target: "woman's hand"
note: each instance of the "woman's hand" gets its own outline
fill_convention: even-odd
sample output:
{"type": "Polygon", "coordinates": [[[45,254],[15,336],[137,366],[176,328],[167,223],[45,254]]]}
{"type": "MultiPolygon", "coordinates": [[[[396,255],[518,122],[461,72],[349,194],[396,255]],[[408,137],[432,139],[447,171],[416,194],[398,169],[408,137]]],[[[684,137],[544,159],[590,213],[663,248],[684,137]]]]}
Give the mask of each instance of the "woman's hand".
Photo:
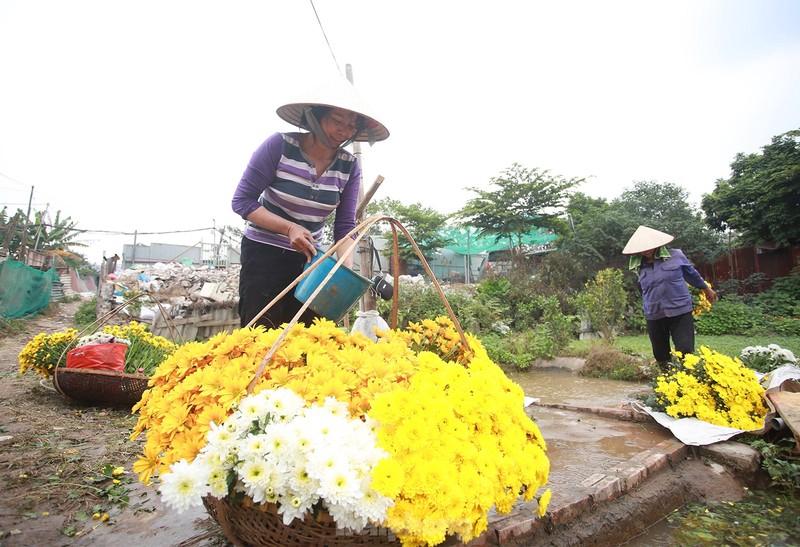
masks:
{"type": "Polygon", "coordinates": [[[305,255],[307,259],[307,263],[310,263],[312,259],[317,253],[311,232],[307,229],[295,223],[291,223],[287,231],[287,236],[293,249],[305,255]]]}
{"type": "Polygon", "coordinates": [[[706,294],[705,295],[707,300],[711,303],[717,302],[718,298],[716,292],[710,287],[708,287],[702,291],[706,294]]]}

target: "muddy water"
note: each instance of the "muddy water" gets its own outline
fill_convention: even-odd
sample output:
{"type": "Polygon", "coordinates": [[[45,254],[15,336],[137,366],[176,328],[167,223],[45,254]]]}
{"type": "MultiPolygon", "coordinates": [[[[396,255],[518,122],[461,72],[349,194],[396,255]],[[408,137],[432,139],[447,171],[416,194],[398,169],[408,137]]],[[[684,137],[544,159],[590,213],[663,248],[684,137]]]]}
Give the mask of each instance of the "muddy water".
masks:
{"type": "Polygon", "coordinates": [[[519,372],[506,372],[507,376],[522,387],[526,396],[538,398],[544,403],[557,403],[580,406],[617,408],[623,402],[636,400],[636,393],[641,393],[649,389],[646,384],[584,377],[571,370],[558,368],[546,368],[519,372]]]}
{"type": "MultiPolygon", "coordinates": [[[[559,491],[564,492],[592,475],[602,472],[622,462],[670,437],[670,433],[659,425],[629,422],[606,418],[583,412],[534,405],[527,407],[528,413],[536,422],[547,444],[547,454],[551,464],[550,485],[555,499],[559,498],[559,491]]],[[[524,372],[510,372],[506,375],[520,385],[526,396],[538,399],[543,403],[556,403],[587,407],[619,408],[622,403],[636,400],[636,394],[649,390],[646,384],[597,379],[579,376],[575,371],[557,369],[541,369],[524,372]]]]}

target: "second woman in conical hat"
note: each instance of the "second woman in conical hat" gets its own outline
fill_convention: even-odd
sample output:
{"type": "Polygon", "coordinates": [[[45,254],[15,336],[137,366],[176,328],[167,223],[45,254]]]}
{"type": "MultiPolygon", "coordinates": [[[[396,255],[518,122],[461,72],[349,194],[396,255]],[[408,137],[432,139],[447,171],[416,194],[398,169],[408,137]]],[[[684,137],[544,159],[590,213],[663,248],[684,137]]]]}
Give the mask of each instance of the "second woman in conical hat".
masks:
{"type": "MultiPolygon", "coordinates": [[[[390,133],[346,79],[338,78],[314,89],[296,101],[277,108],[277,116],[297,127],[299,131],[276,133],[265,140],[254,152],[233,195],[232,210],[247,221],[242,241],[239,298],[240,323],[243,327],[300,275],[304,266],[322,249],[321,236],[326,219],[334,213],[334,240],[339,241],[355,227],[355,216],[361,181],[361,171],[357,158],[343,148],[354,141],[376,142],[387,139],[390,133]]],[[[290,292],[267,311],[258,321],[269,329],[290,321],[302,305],[290,292]]],[[[314,317],[313,311],[307,310],[301,320],[307,323],[314,317]]],[[[346,242],[337,249],[340,254],[349,248],[346,242]]],[[[352,253],[344,263],[352,266],[352,253]]]]}

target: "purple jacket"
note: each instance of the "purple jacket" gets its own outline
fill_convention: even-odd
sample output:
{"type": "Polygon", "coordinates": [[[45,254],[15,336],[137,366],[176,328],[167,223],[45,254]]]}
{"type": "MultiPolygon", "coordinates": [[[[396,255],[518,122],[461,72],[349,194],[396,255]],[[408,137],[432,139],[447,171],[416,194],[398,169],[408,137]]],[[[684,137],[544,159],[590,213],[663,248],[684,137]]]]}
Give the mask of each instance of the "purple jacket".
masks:
{"type": "Polygon", "coordinates": [[[693,308],[692,299],[687,283],[699,289],[705,289],[709,287],[702,277],[689,261],[680,249],[669,249],[670,258],[656,258],[653,264],[648,264],[643,258],[639,271],[638,280],[643,292],[643,310],[647,320],[656,320],[668,317],[673,317],[691,312],[693,308]]]}

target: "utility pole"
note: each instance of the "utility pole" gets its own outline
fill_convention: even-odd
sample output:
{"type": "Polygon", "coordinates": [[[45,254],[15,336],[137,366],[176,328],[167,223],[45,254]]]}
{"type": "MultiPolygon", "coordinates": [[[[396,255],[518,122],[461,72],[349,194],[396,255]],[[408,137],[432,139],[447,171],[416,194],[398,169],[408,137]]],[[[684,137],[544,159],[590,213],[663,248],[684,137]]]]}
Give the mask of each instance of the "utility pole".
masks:
{"type": "MultiPolygon", "coordinates": [[[[361,275],[369,279],[373,278],[371,246],[367,238],[362,238],[359,243],[358,254],[361,275]]],[[[364,210],[366,205],[363,178],[364,168],[362,159],[360,142],[356,141],[353,145],[354,154],[361,167],[362,177],[362,182],[359,189],[359,205],[363,205],[363,207],[359,207],[356,219],[356,225],[363,221],[364,210]]],[[[372,290],[368,290],[360,299],[360,311],[377,310],[377,305],[376,296],[372,290]]],[[[351,64],[346,64],[346,75],[349,82],[353,85],[353,73],[351,64]]]]}
{"type": "Polygon", "coordinates": [[[34,190],[34,186],[31,186],[31,190],[29,200],[28,208],[24,227],[21,239],[20,250],[20,257],[19,255],[20,262],[26,263],[27,255],[27,247],[26,249],[28,228],[30,223],[30,215],[31,211],[33,194],[34,190]]]}

